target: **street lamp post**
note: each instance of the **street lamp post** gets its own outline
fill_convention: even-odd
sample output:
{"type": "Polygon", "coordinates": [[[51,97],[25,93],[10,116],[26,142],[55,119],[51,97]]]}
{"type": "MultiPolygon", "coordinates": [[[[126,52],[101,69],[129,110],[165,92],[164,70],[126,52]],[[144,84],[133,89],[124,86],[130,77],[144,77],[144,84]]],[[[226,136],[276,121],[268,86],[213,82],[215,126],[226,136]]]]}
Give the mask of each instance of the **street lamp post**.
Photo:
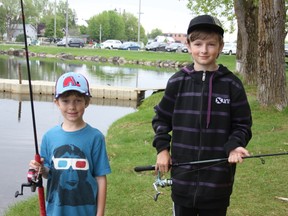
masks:
{"type": "Polygon", "coordinates": [[[55,1],[54,8],[55,6],[54,11],[54,37],[56,40],[56,4],[57,6],[56,0],[55,1]]]}
{"type": "Polygon", "coordinates": [[[140,24],[141,10],[141,0],[139,0],[139,10],[138,25],[138,43],[140,46],[140,24]]]}
{"type": "Polygon", "coordinates": [[[68,47],[68,0],[66,0],[66,27],[65,32],[66,42],[65,46],[68,47]]]}
{"type": "Polygon", "coordinates": [[[102,36],[102,25],[100,23],[99,36],[99,44],[101,44],[102,36]]]}

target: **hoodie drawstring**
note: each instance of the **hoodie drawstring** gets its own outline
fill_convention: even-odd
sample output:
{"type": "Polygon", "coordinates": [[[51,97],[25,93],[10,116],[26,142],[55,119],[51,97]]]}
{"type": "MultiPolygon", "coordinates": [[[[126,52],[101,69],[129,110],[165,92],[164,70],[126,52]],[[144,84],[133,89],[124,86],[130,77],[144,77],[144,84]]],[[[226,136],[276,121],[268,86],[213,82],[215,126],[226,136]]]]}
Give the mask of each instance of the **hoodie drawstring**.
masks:
{"type": "Polygon", "coordinates": [[[213,78],[215,73],[212,73],[211,77],[210,75],[209,83],[209,87],[208,100],[207,115],[206,124],[206,128],[208,128],[210,123],[211,115],[211,110],[212,96],[213,82],[213,78]]]}

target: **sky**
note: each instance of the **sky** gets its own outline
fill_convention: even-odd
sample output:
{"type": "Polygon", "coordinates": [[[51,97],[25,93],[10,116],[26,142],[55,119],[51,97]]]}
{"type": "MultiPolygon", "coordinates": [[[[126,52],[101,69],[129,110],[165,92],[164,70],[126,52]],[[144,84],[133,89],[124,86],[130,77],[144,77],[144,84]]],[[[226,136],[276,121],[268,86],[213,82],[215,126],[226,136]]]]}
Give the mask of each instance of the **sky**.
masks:
{"type": "MultiPolygon", "coordinates": [[[[75,10],[77,14],[78,22],[80,25],[84,23],[84,20],[88,20],[93,16],[101,13],[106,10],[112,10],[116,9],[121,12],[125,11],[130,13],[139,19],[139,12],[140,10],[140,24],[144,27],[146,34],[151,32],[151,30],[158,28],[164,33],[186,33],[190,21],[195,15],[188,9],[186,5],[188,1],[186,0],[68,0],[69,7],[75,10]]],[[[236,41],[236,33],[230,34],[225,33],[224,38],[225,41],[236,41]]]]}
{"type": "Polygon", "coordinates": [[[114,10],[115,8],[119,11],[123,12],[124,10],[127,12],[132,13],[135,17],[139,18],[139,8],[141,8],[140,19],[140,23],[144,28],[146,32],[151,32],[151,30],[157,28],[161,30],[165,33],[167,32],[176,33],[185,33],[187,29],[189,23],[192,17],[191,11],[186,8],[187,0],[68,0],[69,7],[75,10],[77,14],[79,20],[79,24],[95,15],[97,15],[106,10],[114,10]]]}

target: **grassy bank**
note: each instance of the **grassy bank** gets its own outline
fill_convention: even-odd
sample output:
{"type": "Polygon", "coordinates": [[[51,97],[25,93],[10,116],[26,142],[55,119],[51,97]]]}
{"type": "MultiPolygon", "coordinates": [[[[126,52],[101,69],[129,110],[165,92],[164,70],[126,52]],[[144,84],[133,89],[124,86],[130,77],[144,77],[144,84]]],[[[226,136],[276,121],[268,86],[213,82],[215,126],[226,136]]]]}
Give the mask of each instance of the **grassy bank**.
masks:
{"type": "MultiPolygon", "coordinates": [[[[70,48],[51,46],[29,46],[29,51],[36,53],[48,53],[54,55],[62,53],[66,53],[75,56],[92,56],[107,57],[105,58],[112,57],[122,57],[127,60],[152,61],[152,62],[163,61],[177,61],[182,63],[185,62],[190,62],[191,58],[189,54],[185,53],[156,52],[138,51],[116,50],[108,50],[88,48],[78,49],[80,48],[70,48]]],[[[231,68],[235,68],[235,56],[220,55],[219,60],[223,62],[228,62],[227,67],[231,68]],[[230,61],[233,59],[234,61],[230,61]]],[[[10,48],[19,49],[23,49],[24,47],[20,45],[10,45],[0,44],[0,50],[9,50],[10,48]]]]}
{"type": "MultiPolygon", "coordinates": [[[[153,134],[151,127],[151,119],[154,114],[152,107],[158,103],[163,93],[158,93],[146,99],[143,104],[139,107],[139,111],[128,115],[115,122],[110,128],[106,138],[108,151],[113,172],[108,178],[107,216],[144,216],[148,215],[155,216],[171,215],[172,204],[170,198],[170,193],[169,188],[158,188],[163,192],[156,203],[153,199],[155,192],[152,185],[155,179],[153,172],[134,173],[133,168],[136,166],[154,164],[155,160],[155,152],[151,145],[153,134]]],[[[268,215],[283,216],[287,215],[288,209],[288,203],[275,198],[288,196],[287,180],[288,176],[287,156],[274,157],[264,158],[266,162],[263,165],[259,159],[248,159],[242,164],[238,166],[235,185],[228,214],[230,216],[257,216],[268,215]]],[[[248,148],[252,154],[263,154],[267,153],[288,151],[287,127],[288,115],[288,109],[280,113],[271,109],[263,109],[259,107],[255,98],[254,89],[249,88],[248,92],[254,120],[253,133],[254,134],[248,148]]],[[[33,198],[32,199],[21,203],[11,208],[11,209],[5,216],[33,216],[39,215],[37,211],[37,199],[33,198]]]]}

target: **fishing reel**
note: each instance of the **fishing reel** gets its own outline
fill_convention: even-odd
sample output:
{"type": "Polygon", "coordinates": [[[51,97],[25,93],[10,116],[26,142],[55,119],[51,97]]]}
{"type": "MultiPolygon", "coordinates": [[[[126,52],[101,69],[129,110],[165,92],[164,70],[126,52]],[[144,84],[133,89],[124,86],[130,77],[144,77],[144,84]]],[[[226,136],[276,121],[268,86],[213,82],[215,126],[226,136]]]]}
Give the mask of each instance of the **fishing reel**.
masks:
{"type": "Polygon", "coordinates": [[[15,193],[15,198],[16,198],[20,195],[24,195],[23,192],[24,187],[29,187],[31,188],[31,192],[35,192],[37,187],[42,185],[42,180],[40,172],[40,169],[37,173],[35,169],[29,169],[27,175],[27,183],[23,183],[21,186],[21,192],[17,191],[15,193]]]}
{"type": "Polygon", "coordinates": [[[154,183],[153,184],[154,190],[155,188],[156,193],[154,197],[154,201],[157,201],[159,196],[161,193],[158,189],[159,186],[163,188],[169,186],[173,185],[172,184],[172,179],[161,179],[161,174],[159,170],[157,176],[157,177],[154,183]]]}

